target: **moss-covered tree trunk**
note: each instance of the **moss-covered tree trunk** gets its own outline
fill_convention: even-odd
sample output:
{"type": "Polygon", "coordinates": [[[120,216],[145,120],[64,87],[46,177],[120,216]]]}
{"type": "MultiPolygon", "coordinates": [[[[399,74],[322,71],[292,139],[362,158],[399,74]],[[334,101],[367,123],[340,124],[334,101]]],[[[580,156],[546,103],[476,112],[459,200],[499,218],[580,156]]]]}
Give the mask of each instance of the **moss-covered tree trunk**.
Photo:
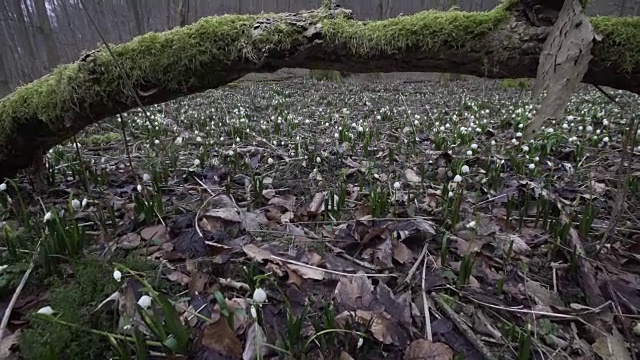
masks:
{"type": "MultiPolygon", "coordinates": [[[[510,0],[488,13],[442,12],[426,12],[375,22],[354,21],[348,9],[329,9],[291,14],[231,15],[205,18],[192,25],[161,33],[150,33],[112,48],[116,61],[105,48],[86,54],[77,62],[59,67],[49,75],[20,88],[0,101],[0,178],[10,177],[31,164],[48,149],[68,139],[88,125],[138,106],[131,89],[135,89],[144,105],[149,105],[222,86],[252,72],[272,72],[284,67],[338,70],[348,72],[447,72],[499,78],[535,78],[539,54],[550,28],[532,26],[525,18],[517,0],[510,0]]],[[[583,81],[640,93],[640,18],[617,18],[599,17],[590,20],[604,40],[594,46],[594,56],[583,81]]]]}

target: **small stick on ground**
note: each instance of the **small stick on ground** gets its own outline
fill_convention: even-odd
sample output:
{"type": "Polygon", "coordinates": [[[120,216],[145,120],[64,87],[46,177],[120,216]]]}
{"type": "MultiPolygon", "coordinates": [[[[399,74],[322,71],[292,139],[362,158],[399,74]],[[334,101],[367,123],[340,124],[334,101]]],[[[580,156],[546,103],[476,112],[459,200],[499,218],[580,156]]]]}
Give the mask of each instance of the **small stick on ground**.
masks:
{"type": "Polygon", "coordinates": [[[21,281],[16,289],[6,310],[0,324],[0,339],[1,341],[4,337],[5,330],[8,324],[12,311],[23,289],[26,284],[29,277],[35,266],[35,264],[39,251],[42,238],[41,238],[36,246],[36,250],[33,255],[29,266],[27,270],[22,277],[21,281]]]}

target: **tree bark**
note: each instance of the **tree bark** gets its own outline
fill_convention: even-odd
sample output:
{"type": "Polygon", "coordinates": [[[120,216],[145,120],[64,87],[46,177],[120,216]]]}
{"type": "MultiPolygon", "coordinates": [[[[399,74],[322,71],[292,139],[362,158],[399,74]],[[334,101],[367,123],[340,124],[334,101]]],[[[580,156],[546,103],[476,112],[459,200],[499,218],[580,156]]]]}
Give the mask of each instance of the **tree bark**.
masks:
{"type": "MultiPolygon", "coordinates": [[[[535,78],[541,48],[549,31],[549,27],[535,27],[525,21],[518,2],[511,0],[488,13],[426,12],[382,21],[362,22],[353,20],[350,12],[344,9],[324,10],[291,14],[231,15],[205,18],[191,25],[161,33],[151,33],[112,48],[117,62],[103,49],[86,54],[77,62],[59,67],[51,74],[20,88],[0,101],[0,178],[12,177],[54,146],[63,142],[87,126],[139,106],[129,89],[135,89],[144,105],[155,104],[222,86],[252,72],[272,72],[284,67],[334,70],[356,73],[385,72],[446,72],[498,78],[535,78]]],[[[594,54],[583,82],[626,90],[640,94],[640,18],[591,18],[595,28],[604,38],[594,46],[594,54]]]]}
{"type": "Polygon", "coordinates": [[[46,52],[47,66],[47,70],[51,70],[59,63],[60,59],[51,24],[49,17],[49,13],[46,7],[45,0],[35,0],[35,9],[38,20],[38,27],[44,39],[46,52]]]}

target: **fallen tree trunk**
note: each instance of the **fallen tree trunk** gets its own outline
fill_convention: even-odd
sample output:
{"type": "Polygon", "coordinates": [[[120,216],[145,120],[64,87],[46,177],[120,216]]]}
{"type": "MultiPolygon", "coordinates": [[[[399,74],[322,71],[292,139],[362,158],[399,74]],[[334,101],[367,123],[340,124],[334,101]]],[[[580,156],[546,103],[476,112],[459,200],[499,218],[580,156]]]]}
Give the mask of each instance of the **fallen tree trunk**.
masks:
{"type": "MultiPolygon", "coordinates": [[[[112,48],[115,59],[104,48],[88,53],[77,62],[61,66],[50,74],[18,89],[0,101],[0,179],[15,176],[19,170],[28,167],[47,150],[71,137],[87,126],[139,106],[133,94],[133,88],[144,105],[155,104],[222,86],[252,72],[271,72],[285,67],[336,70],[355,73],[376,72],[449,72],[496,78],[518,78],[535,77],[541,49],[550,27],[535,27],[527,20],[518,1],[510,0],[487,13],[445,12],[430,11],[376,22],[355,21],[348,10],[340,9],[311,11],[291,14],[231,15],[205,18],[192,25],[161,33],[149,33],[112,48]]],[[[591,19],[593,26],[603,37],[603,41],[594,46],[594,56],[582,81],[640,93],[640,18],[618,18],[600,17],[591,19]]]]}

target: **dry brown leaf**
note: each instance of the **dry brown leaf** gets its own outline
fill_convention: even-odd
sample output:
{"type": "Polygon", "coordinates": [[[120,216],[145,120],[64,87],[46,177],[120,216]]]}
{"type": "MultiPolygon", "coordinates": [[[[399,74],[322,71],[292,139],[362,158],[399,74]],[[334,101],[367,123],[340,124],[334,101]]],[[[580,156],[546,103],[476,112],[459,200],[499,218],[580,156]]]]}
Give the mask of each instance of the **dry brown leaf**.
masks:
{"type": "Polygon", "coordinates": [[[171,271],[167,274],[167,278],[171,281],[176,282],[184,286],[185,285],[189,284],[191,280],[191,277],[178,271],[171,271]]]}
{"type": "Polygon", "coordinates": [[[118,239],[117,243],[119,248],[126,250],[132,250],[136,248],[140,245],[141,241],[141,237],[139,234],[135,233],[130,233],[122,236],[118,239]]]}
{"type": "Polygon", "coordinates": [[[356,207],[354,215],[355,219],[361,221],[367,217],[371,217],[371,206],[366,203],[361,203],[356,207]]]}
{"type": "Polygon", "coordinates": [[[405,245],[401,242],[396,242],[394,243],[393,248],[393,257],[394,259],[402,264],[404,264],[408,263],[413,259],[414,255],[412,251],[405,245]]]}
{"type": "Polygon", "coordinates": [[[288,211],[293,212],[295,212],[295,209],[296,197],[292,195],[288,194],[287,195],[277,196],[271,199],[268,203],[268,205],[279,205],[285,207],[288,211]]]}
{"type": "Polygon", "coordinates": [[[271,259],[273,255],[271,252],[265,249],[259,248],[256,245],[252,244],[248,244],[243,246],[243,251],[249,256],[255,260],[259,262],[263,262],[262,261],[271,259]]]}
{"type": "Polygon", "coordinates": [[[192,274],[191,279],[188,284],[189,294],[193,295],[197,293],[202,293],[205,289],[208,283],[209,279],[209,275],[201,272],[196,272],[192,274]]]}
{"type": "Polygon", "coordinates": [[[227,309],[234,314],[234,322],[233,320],[234,327],[233,331],[237,334],[243,333],[246,327],[251,319],[248,315],[246,310],[249,306],[249,301],[245,298],[235,298],[228,300],[227,298],[226,303],[227,309]]]}
{"type": "Polygon", "coordinates": [[[392,264],[393,257],[392,244],[390,239],[386,239],[378,245],[374,250],[374,254],[373,261],[375,265],[381,268],[387,269],[393,267],[393,262],[392,264]]]}
{"type": "Polygon", "coordinates": [[[511,234],[495,234],[494,236],[496,240],[498,245],[501,247],[502,251],[506,254],[510,252],[513,254],[521,255],[529,253],[531,249],[521,237],[517,235],[511,234]]]}
{"type": "Polygon", "coordinates": [[[369,326],[369,330],[377,340],[387,345],[392,344],[399,346],[405,346],[407,341],[405,334],[399,329],[395,320],[386,312],[377,312],[362,310],[357,310],[353,312],[346,311],[336,316],[336,323],[344,325],[346,321],[354,320],[361,325],[365,326],[369,326]]]}
{"type": "Polygon", "coordinates": [[[5,330],[5,335],[0,341],[0,359],[6,360],[13,359],[18,359],[18,354],[10,350],[19,343],[20,338],[21,334],[21,330],[19,329],[14,332],[13,334],[7,335],[8,330],[5,330]]]}
{"type": "Polygon", "coordinates": [[[405,171],[405,175],[407,179],[408,182],[413,183],[419,183],[423,180],[422,179],[413,169],[406,169],[405,171]]]}
{"type": "Polygon", "coordinates": [[[285,268],[285,269],[288,275],[287,284],[293,284],[299,288],[301,288],[303,283],[304,283],[304,278],[297,273],[288,267],[285,268]]]}
{"type": "Polygon", "coordinates": [[[602,335],[593,343],[592,347],[595,353],[599,355],[604,360],[631,360],[632,358],[625,344],[624,340],[615,327],[614,326],[612,334],[602,335]]]}
{"type": "Polygon", "coordinates": [[[227,221],[234,222],[240,222],[242,221],[235,207],[227,207],[229,208],[210,209],[203,215],[207,217],[219,218],[227,221]]]}
{"type": "Polygon", "coordinates": [[[321,270],[304,266],[293,264],[286,264],[287,269],[288,268],[302,277],[306,279],[323,280],[325,272],[321,270]]]}
{"type": "Polygon", "coordinates": [[[339,360],[354,360],[354,359],[351,355],[344,351],[342,351],[340,355],[339,360]]]}
{"type": "Polygon", "coordinates": [[[261,359],[264,355],[268,353],[269,349],[267,345],[267,340],[266,335],[262,327],[255,322],[248,328],[246,335],[246,340],[243,355],[242,353],[243,360],[252,360],[257,358],[261,359]],[[257,355],[260,354],[260,357],[257,355]]]}
{"type": "Polygon", "coordinates": [[[228,324],[225,318],[221,318],[217,321],[207,325],[203,332],[202,339],[202,345],[219,352],[224,355],[237,358],[242,357],[243,351],[242,343],[240,341],[228,324]]]}
{"type": "Polygon", "coordinates": [[[166,226],[159,224],[161,225],[148,226],[141,230],[140,234],[142,238],[147,241],[152,241],[154,244],[159,245],[170,240],[169,234],[166,226]]]}
{"type": "Polygon", "coordinates": [[[374,288],[369,278],[363,274],[359,275],[361,276],[341,277],[334,291],[337,303],[344,307],[346,310],[351,311],[358,309],[363,309],[368,310],[375,299],[374,296],[374,288]]]}
{"type": "Polygon", "coordinates": [[[264,189],[262,192],[262,196],[266,199],[271,199],[276,196],[276,191],[273,189],[264,189]]]}
{"type": "Polygon", "coordinates": [[[242,220],[242,224],[245,230],[249,232],[261,230],[263,225],[266,225],[268,222],[268,220],[263,212],[259,211],[249,212],[241,211],[239,216],[242,220]]]}
{"type": "Polygon", "coordinates": [[[438,342],[434,342],[424,339],[418,339],[411,343],[406,350],[404,355],[403,360],[450,360],[454,358],[454,352],[448,345],[438,342]]]}

